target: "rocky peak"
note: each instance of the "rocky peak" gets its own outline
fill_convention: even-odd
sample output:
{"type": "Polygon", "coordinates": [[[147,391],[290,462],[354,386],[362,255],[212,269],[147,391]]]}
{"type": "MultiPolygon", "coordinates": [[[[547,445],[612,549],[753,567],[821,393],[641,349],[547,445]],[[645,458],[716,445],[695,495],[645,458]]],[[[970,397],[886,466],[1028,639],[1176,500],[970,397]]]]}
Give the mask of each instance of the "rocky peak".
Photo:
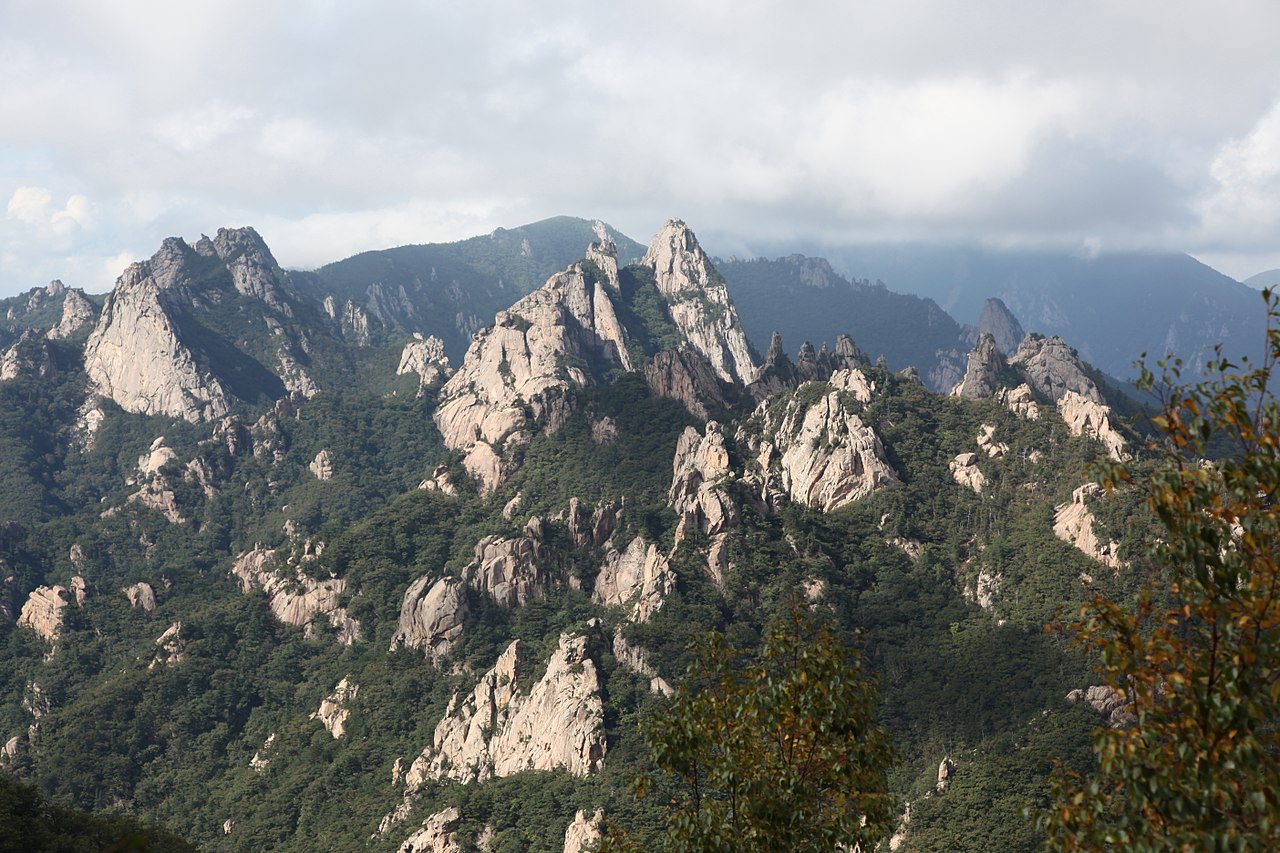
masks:
{"type": "Polygon", "coordinates": [[[465,452],[464,466],[480,480],[484,491],[494,490],[507,474],[503,461],[507,450],[528,441],[531,435],[527,407],[535,417],[550,421],[567,388],[598,382],[591,364],[633,369],[627,333],[619,321],[612,297],[616,294],[616,256],[611,267],[614,277],[611,283],[607,267],[611,244],[595,244],[595,261],[578,263],[551,277],[544,285],[496,316],[494,325],[475,334],[461,367],[441,390],[442,403],[433,416],[447,446],[465,452]]]}
{"type": "Polygon", "coordinates": [[[455,693],[434,733],[432,744],[414,761],[405,779],[409,791],[420,789],[427,780],[451,778],[464,783],[508,776],[522,771],[560,769],[581,777],[599,768],[607,747],[604,732],[604,714],[597,668],[589,654],[587,637],[562,634],[543,676],[525,693],[518,685],[526,666],[520,640],[513,641],[469,695],[455,693]]]}
{"type": "Polygon", "coordinates": [[[719,377],[725,381],[746,384],[753,380],[756,370],[750,355],[750,348],[723,279],[700,246],[694,234],[683,221],[672,219],[654,236],[641,263],[653,270],[657,287],[667,300],[670,317],[693,347],[707,357],[719,377]]]}
{"type": "Polygon", "coordinates": [[[222,261],[230,272],[236,291],[243,295],[257,298],[287,316],[292,316],[292,311],[280,288],[280,267],[261,236],[251,227],[230,229],[220,228],[211,243],[218,259],[222,261]]]}
{"type": "Polygon", "coordinates": [[[800,382],[796,369],[786,354],[781,333],[776,330],[772,334],[770,344],[763,363],[757,371],[749,386],[750,393],[758,402],[785,390],[796,387],[800,382]]]}
{"type": "MultiPolygon", "coordinates": [[[[823,394],[811,402],[799,391],[782,405],[760,404],[754,416],[761,425],[761,434],[739,434],[754,456],[748,463],[748,479],[760,487],[762,499],[769,504],[778,492],[788,495],[792,501],[827,512],[861,499],[874,491],[895,485],[900,481],[885,459],[884,447],[871,427],[853,410],[871,400],[876,388],[860,370],[841,370],[832,374],[823,394]]],[[[806,383],[801,389],[814,387],[806,383]]]]}
{"type": "Polygon", "coordinates": [[[95,320],[95,310],[93,306],[80,290],[66,289],[64,297],[62,315],[59,322],[48,334],[49,339],[61,339],[69,337],[81,328],[95,320]]]}
{"type": "Polygon", "coordinates": [[[951,390],[951,395],[975,399],[989,399],[995,396],[1001,387],[1003,378],[1008,372],[1008,366],[992,334],[983,331],[979,337],[977,344],[969,354],[964,379],[951,390]]]}
{"type": "Polygon", "coordinates": [[[184,278],[192,251],[180,238],[167,238],[150,261],[131,264],[119,278],[85,347],[85,370],[94,389],[129,412],[182,418],[191,422],[213,421],[230,413],[231,395],[217,377],[198,365],[192,352],[180,340],[177,328],[161,297],[184,278]]]}
{"type": "Polygon", "coordinates": [[[1039,335],[1032,334],[1026,336],[1009,362],[1023,374],[1034,390],[1056,403],[1060,401],[1066,392],[1071,391],[1095,403],[1105,403],[1096,385],[1087,375],[1077,353],[1062,338],[1055,336],[1046,338],[1039,335]]]}
{"type": "Polygon", "coordinates": [[[986,300],[976,326],[966,328],[966,339],[971,344],[975,344],[983,333],[991,334],[998,350],[1007,357],[1016,352],[1020,343],[1025,336],[1022,326],[1002,300],[993,297],[986,300]]]}

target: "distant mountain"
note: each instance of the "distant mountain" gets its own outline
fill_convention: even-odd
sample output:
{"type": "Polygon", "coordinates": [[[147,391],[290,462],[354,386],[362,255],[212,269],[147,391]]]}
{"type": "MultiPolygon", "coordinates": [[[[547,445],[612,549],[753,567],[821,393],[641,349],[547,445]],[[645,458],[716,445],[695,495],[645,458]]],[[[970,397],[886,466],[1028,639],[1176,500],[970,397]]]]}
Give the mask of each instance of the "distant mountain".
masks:
{"type": "Polygon", "coordinates": [[[805,341],[833,343],[840,334],[849,334],[860,349],[873,359],[882,355],[893,370],[914,366],[935,390],[948,390],[963,374],[966,346],[960,325],[931,299],[894,292],[880,282],[844,278],[823,258],[790,255],[773,260],[717,260],[717,267],[726,279],[746,332],[756,348],[763,351],[773,331],[779,331],[788,347],[797,348],[805,341]]]}
{"type": "Polygon", "coordinates": [[[1256,274],[1244,280],[1242,283],[1248,286],[1260,290],[1267,287],[1273,287],[1280,286],[1280,269],[1273,269],[1256,274]]]}
{"type": "Polygon", "coordinates": [[[1253,290],[1184,254],[1118,252],[1089,257],[1053,251],[1001,251],[928,245],[822,247],[833,267],[845,274],[883,282],[894,291],[928,297],[961,322],[974,322],[988,297],[999,297],[1028,331],[1065,337],[1092,365],[1119,378],[1133,375],[1132,362],[1144,351],[1153,360],[1171,350],[1183,358],[1194,372],[1199,370],[1210,347],[1221,342],[1229,354],[1260,354],[1265,316],[1262,301],[1253,290]]]}
{"type": "Polygon", "coordinates": [[[492,321],[493,315],[543,284],[553,274],[582,257],[585,247],[606,233],[617,247],[619,263],[626,265],[642,257],[646,248],[603,223],[563,215],[512,229],[499,228],[489,234],[451,243],[413,245],[362,253],[311,272],[294,274],[301,287],[322,299],[331,295],[330,312],[335,315],[344,310],[347,303],[368,316],[376,338],[382,329],[438,336],[455,364],[464,356],[472,334],[492,321]]]}

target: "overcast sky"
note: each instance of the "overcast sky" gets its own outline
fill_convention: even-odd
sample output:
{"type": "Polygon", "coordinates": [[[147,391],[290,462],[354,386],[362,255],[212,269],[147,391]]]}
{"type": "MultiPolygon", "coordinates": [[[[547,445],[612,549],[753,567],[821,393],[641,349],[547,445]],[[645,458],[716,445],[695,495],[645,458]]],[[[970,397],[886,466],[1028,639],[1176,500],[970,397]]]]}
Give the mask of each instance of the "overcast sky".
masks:
{"type": "Polygon", "coordinates": [[[671,215],[684,217],[713,251],[750,255],[792,237],[832,241],[941,240],[1007,245],[1054,244],[1090,251],[1139,247],[1185,251],[1238,278],[1280,265],[1280,4],[1273,0],[1040,2],[1035,0],[617,2],[485,2],[168,0],[0,1],[0,297],[61,278],[69,285],[104,292],[129,260],[147,258],[169,234],[193,240],[222,226],[255,225],[285,266],[312,267],[365,249],[457,239],[558,214],[602,218],[643,242],[671,215]]]}

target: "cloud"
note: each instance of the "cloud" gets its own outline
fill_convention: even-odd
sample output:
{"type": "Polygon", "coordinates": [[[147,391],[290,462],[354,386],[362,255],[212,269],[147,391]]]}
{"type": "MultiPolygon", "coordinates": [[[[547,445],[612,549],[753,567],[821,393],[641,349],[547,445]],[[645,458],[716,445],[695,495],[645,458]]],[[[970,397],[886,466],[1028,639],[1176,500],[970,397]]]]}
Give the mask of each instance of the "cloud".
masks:
{"type": "Polygon", "coordinates": [[[9,216],[28,225],[35,225],[45,222],[47,218],[47,209],[52,201],[52,196],[49,190],[43,187],[26,186],[17,188],[8,201],[7,210],[9,216]]]}
{"type": "Polygon", "coordinates": [[[984,0],[960,8],[945,0],[870,5],[818,0],[799,8],[781,0],[654,1],[642,7],[568,0],[437,3],[211,0],[63,1],[0,7],[0,184],[10,196],[0,235],[8,254],[0,293],[47,276],[71,257],[94,258],[85,275],[121,252],[142,258],[170,233],[191,236],[230,224],[257,224],[284,263],[310,265],[392,241],[456,239],[554,214],[601,216],[642,237],[674,213],[736,245],[782,238],[956,240],[1075,245],[1092,236],[1109,246],[1251,253],[1276,245],[1280,79],[1280,5],[1271,0],[1225,0],[1215,5],[1089,0],[1059,6],[984,0]]]}
{"type": "Polygon", "coordinates": [[[1280,179],[1280,101],[1276,101],[1244,137],[1226,141],[1213,159],[1209,169],[1215,185],[1201,201],[1201,210],[1208,239],[1224,247],[1238,248],[1258,241],[1270,241],[1273,249],[1280,245],[1280,179]]]}

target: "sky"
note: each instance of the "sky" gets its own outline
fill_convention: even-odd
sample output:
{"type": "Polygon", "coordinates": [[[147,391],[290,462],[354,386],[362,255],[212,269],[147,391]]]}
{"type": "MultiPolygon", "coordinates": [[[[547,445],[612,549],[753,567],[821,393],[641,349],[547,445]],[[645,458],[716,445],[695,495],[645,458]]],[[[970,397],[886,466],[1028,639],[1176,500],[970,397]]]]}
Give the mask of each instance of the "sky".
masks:
{"type": "Polygon", "coordinates": [[[1088,253],[1131,248],[1187,252],[1237,279],[1280,266],[1280,8],[1276,0],[1081,0],[1069,3],[1028,0],[849,0],[592,2],[207,0],[0,0],[0,297],[61,279],[68,285],[104,293],[127,264],[151,256],[166,235],[194,240],[223,226],[254,225],[286,267],[311,268],[367,249],[464,238],[561,214],[603,219],[643,243],[672,215],[686,219],[713,253],[753,256],[795,241],[832,244],[893,241],[1059,247],[1088,253]]]}

